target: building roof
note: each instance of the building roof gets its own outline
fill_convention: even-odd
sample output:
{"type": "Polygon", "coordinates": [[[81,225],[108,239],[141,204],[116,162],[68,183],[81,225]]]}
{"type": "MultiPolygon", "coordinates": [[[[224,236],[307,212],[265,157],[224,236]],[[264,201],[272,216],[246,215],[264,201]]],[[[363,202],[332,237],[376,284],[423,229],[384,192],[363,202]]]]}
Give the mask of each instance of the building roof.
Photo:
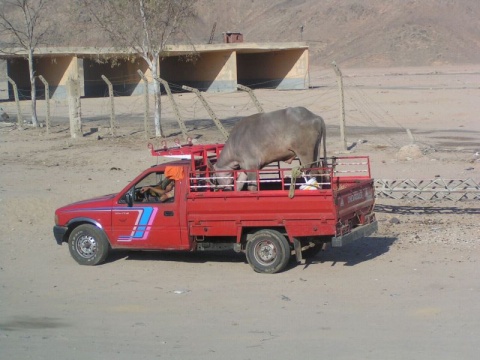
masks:
{"type": "MultiPolygon", "coordinates": [[[[264,43],[244,42],[242,43],[201,44],[185,45],[170,45],[166,46],[163,57],[177,56],[194,53],[200,53],[226,51],[235,51],[238,53],[256,53],[298,49],[307,49],[308,45],[304,42],[270,43],[264,43]]],[[[109,47],[40,47],[35,49],[34,56],[55,56],[68,55],[87,56],[133,54],[139,52],[131,49],[109,47]]],[[[3,49],[0,54],[0,58],[23,57],[28,53],[23,49],[17,48],[15,49],[3,49]]]]}

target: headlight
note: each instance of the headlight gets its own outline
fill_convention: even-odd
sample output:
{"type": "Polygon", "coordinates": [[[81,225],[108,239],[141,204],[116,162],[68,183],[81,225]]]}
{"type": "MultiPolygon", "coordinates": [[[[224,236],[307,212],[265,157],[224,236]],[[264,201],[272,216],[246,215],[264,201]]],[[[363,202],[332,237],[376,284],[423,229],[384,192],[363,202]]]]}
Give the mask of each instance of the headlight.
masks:
{"type": "Polygon", "coordinates": [[[54,219],[55,225],[56,225],[60,224],[58,222],[58,216],[59,215],[55,214],[54,219]]]}

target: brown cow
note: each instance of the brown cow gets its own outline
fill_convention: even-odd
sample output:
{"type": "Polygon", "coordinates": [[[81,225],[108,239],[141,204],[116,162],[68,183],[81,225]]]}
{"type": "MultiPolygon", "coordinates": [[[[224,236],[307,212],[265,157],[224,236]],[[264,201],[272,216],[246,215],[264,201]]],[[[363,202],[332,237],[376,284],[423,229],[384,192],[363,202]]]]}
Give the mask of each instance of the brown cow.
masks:
{"type": "MultiPolygon", "coordinates": [[[[240,169],[249,170],[259,170],[271,162],[280,161],[290,162],[297,156],[303,166],[310,167],[319,162],[321,146],[323,141],[323,157],[326,161],[326,150],[325,139],[326,135],[324,119],[303,107],[294,107],[266,113],[259,113],[241,119],[234,127],[214,167],[218,184],[224,186],[233,184],[232,170],[240,169]]],[[[241,190],[245,180],[254,181],[256,177],[254,172],[242,173],[237,180],[237,190],[241,190]]],[[[253,190],[257,187],[249,185],[249,189],[253,190]]]]}

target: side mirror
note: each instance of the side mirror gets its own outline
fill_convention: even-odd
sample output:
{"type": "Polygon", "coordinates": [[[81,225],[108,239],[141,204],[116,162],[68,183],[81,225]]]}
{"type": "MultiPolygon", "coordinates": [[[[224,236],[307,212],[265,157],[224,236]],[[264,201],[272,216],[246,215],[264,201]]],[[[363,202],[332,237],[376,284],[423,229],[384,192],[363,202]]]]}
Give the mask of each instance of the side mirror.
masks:
{"type": "Polygon", "coordinates": [[[125,194],[125,199],[128,206],[128,207],[132,207],[133,205],[133,197],[131,192],[129,192],[125,194]]]}

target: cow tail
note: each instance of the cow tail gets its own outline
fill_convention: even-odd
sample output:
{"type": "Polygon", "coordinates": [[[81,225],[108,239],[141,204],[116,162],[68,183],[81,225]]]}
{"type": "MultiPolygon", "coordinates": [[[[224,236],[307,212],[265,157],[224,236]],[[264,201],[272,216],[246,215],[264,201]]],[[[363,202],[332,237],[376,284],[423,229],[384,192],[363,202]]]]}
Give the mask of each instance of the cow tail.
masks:
{"type": "Polygon", "coordinates": [[[320,134],[320,140],[318,144],[317,155],[316,163],[322,166],[320,167],[325,167],[327,166],[327,162],[326,141],[326,128],[324,120],[320,117],[319,116],[320,128],[319,130],[320,134]],[[322,145],[323,147],[323,158],[321,155],[322,145]]]}
{"type": "Polygon", "coordinates": [[[320,124],[320,132],[319,136],[320,140],[318,144],[317,155],[317,162],[318,166],[322,168],[320,178],[320,184],[324,184],[328,182],[330,177],[328,173],[328,168],[326,146],[326,128],[324,120],[319,116],[320,124]],[[323,158],[321,155],[322,145],[323,147],[323,158]]]}

